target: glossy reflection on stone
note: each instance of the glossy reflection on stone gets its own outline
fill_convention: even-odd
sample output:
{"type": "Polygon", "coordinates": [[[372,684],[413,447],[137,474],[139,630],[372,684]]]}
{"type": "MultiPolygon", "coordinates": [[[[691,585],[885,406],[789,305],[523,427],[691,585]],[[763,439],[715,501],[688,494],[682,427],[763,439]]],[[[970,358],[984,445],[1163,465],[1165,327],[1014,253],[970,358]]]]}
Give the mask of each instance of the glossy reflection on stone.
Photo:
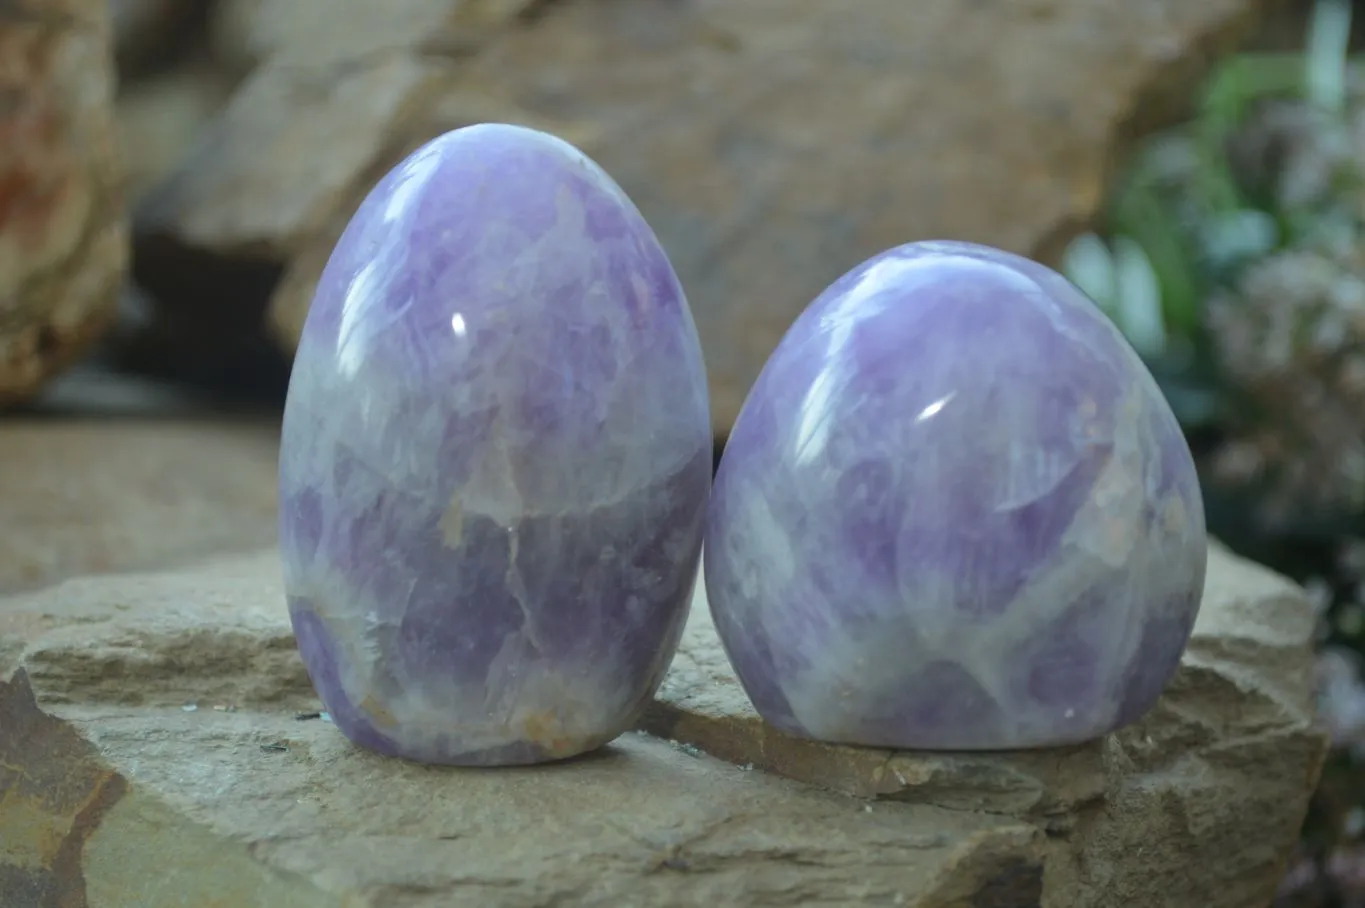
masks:
{"type": "Polygon", "coordinates": [[[303,658],[325,706],[349,739],[377,751],[427,762],[493,765],[563,758],[595,748],[627,729],[658,685],[678,642],[698,561],[712,463],[708,395],[698,336],[682,289],[652,231],[616,184],[582,153],[556,138],[518,126],[482,125],[454,131],[430,142],[385,176],[360,207],[326,265],[299,344],[285,414],[280,470],[281,542],[290,612],[303,658]]]}
{"type": "Polygon", "coordinates": [[[1203,505],[1192,457],[1170,409],[1144,364],[1109,320],[1069,282],[1045,266],[998,250],[957,242],[922,242],[887,251],[840,278],[803,313],[764,368],[730,436],[716,479],[706,535],[705,581],[716,625],[741,682],[764,718],[788,733],[834,742],[923,749],[1023,748],[1081,742],[1136,720],[1154,704],[1177,667],[1202,598],[1207,552],[1203,505]]]}

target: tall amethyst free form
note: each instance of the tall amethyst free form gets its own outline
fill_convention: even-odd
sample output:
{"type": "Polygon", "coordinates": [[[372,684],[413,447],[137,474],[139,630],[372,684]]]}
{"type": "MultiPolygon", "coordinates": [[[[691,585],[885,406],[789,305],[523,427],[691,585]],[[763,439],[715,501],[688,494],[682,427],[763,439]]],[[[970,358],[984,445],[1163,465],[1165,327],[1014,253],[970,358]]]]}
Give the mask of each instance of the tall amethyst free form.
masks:
{"type": "Polygon", "coordinates": [[[698,562],[712,459],[708,393],[699,340],[683,291],[652,231],[616,184],[582,153],[557,138],[519,126],[481,125],[450,132],[419,149],[378,183],[349,224],[324,271],[299,344],[285,413],[280,470],[280,533],[290,614],[303,659],[336,725],[354,742],[380,752],[426,762],[474,765],[526,763],[566,757],[599,747],[627,728],[655,691],[677,645],[698,562]]]}
{"type": "Polygon", "coordinates": [[[715,623],[737,673],[761,715],[788,733],[833,742],[921,749],[996,749],[1059,745],[1091,739],[1136,720],[1154,704],[1177,667],[1202,599],[1207,553],[1203,505],[1191,454],[1168,405],[1137,355],[1102,313],[1061,275],[1024,258],[973,244],[929,241],[887,250],[836,281],[795,323],[761,373],[732,432],[716,478],[706,537],[705,580],[715,623]]]}

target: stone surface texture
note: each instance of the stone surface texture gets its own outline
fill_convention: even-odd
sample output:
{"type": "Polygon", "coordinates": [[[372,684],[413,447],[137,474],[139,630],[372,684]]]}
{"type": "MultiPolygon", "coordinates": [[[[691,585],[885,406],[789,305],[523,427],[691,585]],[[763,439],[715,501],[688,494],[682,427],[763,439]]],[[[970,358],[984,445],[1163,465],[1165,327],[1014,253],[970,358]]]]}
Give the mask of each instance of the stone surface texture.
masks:
{"type": "Polygon", "coordinates": [[[214,4],[185,3],[181,0],[106,0],[110,11],[116,61],[121,75],[140,75],[150,70],[161,69],[177,55],[193,44],[193,22],[204,17],[203,9],[214,4]]]}
{"type": "MultiPolygon", "coordinates": [[[[960,237],[1046,257],[1098,208],[1112,160],[1123,153],[1130,135],[1185,105],[1207,62],[1249,32],[1275,0],[1047,0],[1019,4],[945,0],[906,13],[902,0],[864,0],[851,6],[811,0],[570,0],[558,3],[408,0],[379,14],[368,0],[228,0],[214,30],[218,55],[249,74],[239,93],[142,214],[142,236],[162,270],[196,273],[194,262],[260,259],[291,266],[275,293],[271,323],[291,350],[326,255],[367,188],[418,143],[447,129],[484,119],[531,123],[574,140],[616,177],[658,231],[692,299],[708,358],[717,430],[726,432],[758,370],[794,317],[832,278],[880,250],[916,238],[960,237]]],[[[177,286],[167,299],[202,308],[212,291],[177,286]]],[[[238,299],[221,302],[252,319],[257,310],[238,299]]]]}
{"type": "Polygon", "coordinates": [[[719,467],[708,517],[706,583],[717,626],[741,680],[762,715],[782,730],[826,741],[907,748],[968,749],[1052,746],[1092,739],[1137,719],[1154,704],[1179,662],[1202,596],[1207,546],[1202,498],[1193,458],[1167,401],[1137,354],[1099,308],[1059,274],[1028,259],[973,244],[929,241],[888,249],[839,278],[801,315],[762,371],[731,434],[719,467]]]}
{"type": "Polygon", "coordinates": [[[351,746],[325,718],[307,718],[319,708],[285,616],[278,558],[273,551],[160,573],[81,578],[0,601],[0,904],[13,908],[58,904],[118,908],[224,904],[235,908],[593,906],[905,905],[920,908],[1114,908],[1242,908],[1270,903],[1327,746],[1311,723],[1310,652],[1313,612],[1296,586],[1214,547],[1204,605],[1181,670],[1156,709],[1129,730],[1075,748],[1008,754],[919,754],[821,744],[789,737],[760,722],[728,669],[700,590],[676,662],[645,720],[651,735],[629,733],[597,755],[556,765],[492,771],[418,766],[351,746]]]}
{"type": "Polygon", "coordinates": [[[114,317],[119,283],[127,263],[127,221],[118,192],[119,170],[114,140],[112,38],[106,0],[16,0],[0,10],[0,166],[0,407],[28,399],[51,377],[87,349],[114,317]]]}
{"type": "Polygon", "coordinates": [[[598,747],[630,725],[659,683],[678,640],[697,566],[713,459],[707,386],[700,345],[682,288],[648,225],[608,175],[565,141],[519,126],[481,125],[451,132],[422,147],[382,180],[357,213],[325,269],[299,345],[286,406],[280,463],[281,541],[290,610],[304,659],[336,723],[350,738],[381,752],[429,762],[497,765],[561,758],[598,747]]]}
{"type": "MultiPolygon", "coordinates": [[[[275,539],[278,429],[268,421],[208,419],[174,421],[143,415],[112,422],[106,416],[86,415],[61,420],[50,418],[10,419],[0,424],[0,592],[49,584],[73,575],[154,568],[235,552],[256,551],[275,539]]],[[[110,382],[101,379],[100,390],[107,394],[110,382]]]]}
{"type": "Polygon", "coordinates": [[[211,41],[217,56],[239,71],[246,71],[268,59],[284,59],[299,65],[348,65],[358,58],[386,54],[404,54],[414,51],[435,56],[469,53],[492,35],[532,9],[542,0],[396,0],[382,8],[360,0],[342,0],[338,3],[285,0],[217,0],[212,18],[211,41]]]}
{"type": "Polygon", "coordinates": [[[1027,819],[1049,832],[1044,908],[1063,905],[1228,907],[1270,904],[1294,845],[1325,754],[1327,740],[1315,717],[1311,646],[1316,618],[1297,585],[1214,544],[1209,547],[1206,591],[1181,666],[1154,709],[1129,728],[1076,746],[1005,753],[924,753],[835,745],[787,736],[760,719],[737,680],[711,620],[704,592],[698,591],[678,655],[642,727],[660,736],[685,741],[717,757],[858,796],[1027,819]]]}
{"type": "Polygon", "coordinates": [[[231,83],[210,67],[205,66],[191,71],[180,71],[132,82],[117,98],[116,109],[123,177],[122,190],[124,197],[135,203],[179,165],[202,131],[230,96],[231,83]]]}

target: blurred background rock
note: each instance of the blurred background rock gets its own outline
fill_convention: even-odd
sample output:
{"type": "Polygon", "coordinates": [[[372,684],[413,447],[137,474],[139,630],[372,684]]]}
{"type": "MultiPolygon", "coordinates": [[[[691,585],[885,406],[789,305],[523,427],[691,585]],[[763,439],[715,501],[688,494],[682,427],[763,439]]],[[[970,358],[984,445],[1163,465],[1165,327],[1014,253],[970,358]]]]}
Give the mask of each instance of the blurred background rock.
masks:
{"type": "Polygon", "coordinates": [[[1284,906],[1365,906],[1365,689],[1360,682],[1365,609],[1365,71],[1351,57],[1364,17],[1346,0],[952,0],[911,5],[897,0],[227,0],[16,0],[0,4],[0,402],[12,408],[0,430],[0,590],[91,569],[147,567],[196,551],[250,550],[273,534],[273,433],[294,346],[316,279],[336,237],[371,184],[408,151],[439,132],[485,119],[518,122],[557,132],[597,158],[635,199],[673,257],[693,304],[711,372],[716,434],[722,441],[752,380],[792,319],[834,277],[881,248],[942,236],[990,243],[1064,266],[1118,322],[1151,364],[1183,420],[1204,472],[1212,530],[1236,548],[1309,584],[1322,606],[1321,708],[1338,744],[1281,898],[1284,906]],[[178,523],[158,508],[167,496],[195,499],[211,518],[178,523]],[[166,543],[145,541],[137,527],[161,528],[166,543]],[[142,422],[91,423],[112,413],[142,422]]]}
{"type": "MultiPolygon", "coordinates": [[[[581,0],[399,0],[381,5],[355,0],[219,0],[197,3],[121,0],[110,5],[119,69],[115,111],[132,232],[132,279],[120,295],[120,321],[100,352],[119,369],[168,378],[259,402],[280,398],[286,365],[319,271],[342,227],[372,182],[414,146],[447,129],[489,118],[525,123],[560,133],[592,154],[624,185],[659,233],[687,286],[707,351],[718,433],[724,435],[757,371],[795,314],[835,276],[876,251],[915,238],[955,235],[1051,258],[1099,209],[1113,166],[1136,137],[1188,110],[1192,87],[1215,59],[1237,48],[1283,4],[1270,0],[1036,0],[1026,3],[943,2],[907,10],[899,0],[867,0],[852,8],[811,0],[581,0]]],[[[92,8],[97,4],[25,0],[32,9],[92,8]]]]}

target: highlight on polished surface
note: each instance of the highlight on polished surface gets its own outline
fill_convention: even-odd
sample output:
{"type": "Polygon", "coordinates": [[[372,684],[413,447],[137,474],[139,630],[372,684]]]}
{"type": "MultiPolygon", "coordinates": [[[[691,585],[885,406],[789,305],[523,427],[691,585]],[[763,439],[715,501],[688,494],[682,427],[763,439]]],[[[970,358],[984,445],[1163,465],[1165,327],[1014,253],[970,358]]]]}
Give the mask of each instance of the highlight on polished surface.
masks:
{"type": "Polygon", "coordinates": [[[419,149],[379,181],[347,226],[323,273],[299,343],[285,411],[280,466],[280,537],[289,609],[300,651],[323,703],[347,738],[375,751],[425,762],[476,765],[528,763],[567,757],[599,747],[626,729],[650,700],[678,644],[698,564],[712,462],[708,391],[698,335],[682,288],[652,230],[614,181],[583,153],[552,135],[517,126],[485,124],[448,132],[419,149]]]}
{"type": "Polygon", "coordinates": [[[714,622],[740,681],[763,718],[787,733],[830,742],[921,749],[1007,749],[1079,743],[1134,722],[1152,707],[1178,666],[1201,601],[1208,552],[1203,505],[1193,458],[1170,408],[1147,368],[1112,323],[1074,285],[1044,265],[995,249],[962,242],[920,242],[888,250],[850,271],[815,300],[784,337],[751,390],[723,453],[709,509],[704,572],[714,622]]]}

